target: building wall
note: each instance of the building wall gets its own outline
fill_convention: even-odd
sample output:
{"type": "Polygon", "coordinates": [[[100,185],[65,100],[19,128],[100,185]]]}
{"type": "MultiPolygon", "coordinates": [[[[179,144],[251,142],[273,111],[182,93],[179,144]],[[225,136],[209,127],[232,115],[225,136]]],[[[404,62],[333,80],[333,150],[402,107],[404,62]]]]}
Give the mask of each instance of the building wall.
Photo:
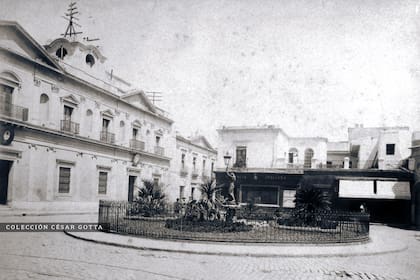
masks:
{"type": "Polygon", "coordinates": [[[176,137],[176,155],[171,162],[172,184],[171,189],[168,194],[172,202],[179,198],[188,201],[192,199],[197,199],[201,196],[199,189],[200,185],[210,182],[213,178],[212,163],[213,165],[213,170],[216,166],[217,154],[216,150],[193,143],[188,139],[181,137],[176,137]],[[195,170],[193,164],[193,158],[196,158],[195,170]],[[182,162],[182,155],[185,154],[184,165],[182,162]],[[203,166],[203,160],[205,160],[205,166],[203,166]],[[183,188],[182,194],[181,192],[181,188],[183,188]],[[192,187],[195,190],[192,192],[192,187]]]}
{"type": "Polygon", "coordinates": [[[415,161],[412,167],[415,175],[415,183],[412,190],[412,209],[413,223],[420,229],[420,132],[413,132],[412,139],[411,158],[415,161]]]}
{"type": "Polygon", "coordinates": [[[327,139],[323,138],[289,138],[289,149],[295,148],[298,152],[297,161],[297,166],[303,167],[305,158],[305,153],[308,149],[312,149],[314,153],[312,161],[312,168],[318,168],[326,165],[327,157],[327,139]]]}
{"type": "Polygon", "coordinates": [[[275,160],[278,155],[277,149],[279,148],[277,145],[279,130],[270,128],[266,129],[224,129],[218,130],[219,135],[217,168],[226,168],[223,157],[228,153],[232,157],[230,165],[232,166],[236,161],[236,147],[241,146],[246,147],[246,166],[249,168],[273,168],[275,164],[275,160]]]}
{"type": "Polygon", "coordinates": [[[311,138],[309,137],[295,138],[287,136],[281,129],[271,126],[255,127],[249,128],[243,127],[223,128],[218,131],[219,135],[218,150],[218,168],[225,168],[224,157],[228,152],[232,157],[231,162],[231,166],[236,163],[236,147],[246,147],[246,168],[304,168],[305,152],[311,148],[314,154],[310,167],[315,168],[326,164],[327,156],[327,139],[323,138],[311,138]],[[289,163],[289,154],[292,149],[297,152],[294,157],[293,163],[289,163]]]}
{"type": "Polygon", "coordinates": [[[358,157],[358,168],[363,169],[371,168],[377,162],[378,169],[394,169],[398,167],[402,160],[408,158],[410,154],[410,143],[411,135],[408,127],[389,127],[369,128],[358,127],[354,128],[349,128],[349,139],[350,145],[359,145],[360,147],[358,157]],[[395,153],[391,155],[386,154],[386,144],[395,144],[395,153]]]}
{"type": "Polygon", "coordinates": [[[29,51],[21,56],[0,48],[0,78],[11,73],[19,80],[20,86],[15,89],[12,95],[12,104],[28,108],[28,120],[10,118],[3,110],[0,116],[0,125],[15,125],[15,140],[9,145],[0,147],[0,160],[13,160],[9,174],[9,183],[7,199],[9,205],[20,208],[42,209],[97,210],[98,199],[128,200],[128,176],[137,176],[136,186],[140,185],[142,179],[159,178],[165,189],[170,189],[171,179],[169,168],[171,159],[176,153],[174,133],[172,131],[172,121],[166,117],[150,111],[131,105],[112,93],[73,76],[31,60],[31,52],[38,52],[29,41],[16,35],[13,30],[2,27],[0,31],[0,46],[11,45],[10,38],[20,41],[14,45],[18,52],[29,51]],[[71,167],[70,190],[67,194],[58,194],[58,175],[60,166],[71,167]],[[110,118],[110,132],[115,134],[115,141],[111,143],[101,139],[102,121],[103,117],[110,118]],[[107,189],[106,194],[98,194],[99,171],[108,172],[107,189]],[[72,129],[68,130],[63,124],[65,105],[73,108],[71,119],[72,129]],[[138,140],[144,142],[144,149],[130,145],[133,126],[139,130],[138,140]],[[135,154],[139,155],[140,161],[136,164],[133,160],[135,154]],[[156,136],[160,136],[160,144],[156,145],[156,136]],[[78,133],[74,128],[79,125],[78,133]]]}

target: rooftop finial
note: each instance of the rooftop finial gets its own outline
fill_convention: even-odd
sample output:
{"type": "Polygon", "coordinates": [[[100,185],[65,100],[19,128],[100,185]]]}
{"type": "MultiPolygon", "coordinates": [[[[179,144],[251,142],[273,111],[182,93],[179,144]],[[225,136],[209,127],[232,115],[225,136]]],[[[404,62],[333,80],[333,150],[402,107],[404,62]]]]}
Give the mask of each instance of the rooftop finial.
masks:
{"type": "Polygon", "coordinates": [[[71,2],[67,11],[63,17],[64,18],[68,21],[68,25],[64,34],[60,34],[65,37],[64,38],[68,37],[71,39],[75,39],[75,38],[77,34],[81,34],[83,32],[76,32],[74,25],[75,26],[81,27],[80,25],[75,22],[75,21],[79,20],[75,15],[79,13],[76,6],[76,2],[71,2]]]}

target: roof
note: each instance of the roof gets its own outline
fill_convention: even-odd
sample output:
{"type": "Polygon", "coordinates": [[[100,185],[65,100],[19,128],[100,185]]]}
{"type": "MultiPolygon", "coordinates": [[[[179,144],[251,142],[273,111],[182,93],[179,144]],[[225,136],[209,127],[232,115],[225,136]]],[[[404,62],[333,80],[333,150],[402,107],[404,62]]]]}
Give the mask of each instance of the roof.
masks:
{"type": "Polygon", "coordinates": [[[188,144],[210,151],[214,153],[217,153],[217,150],[213,148],[205,137],[201,135],[195,137],[191,139],[184,137],[180,135],[176,135],[176,139],[177,141],[181,141],[187,144],[188,144]]]}
{"type": "MultiPolygon", "coordinates": [[[[145,102],[147,107],[150,111],[145,110],[127,102],[124,98],[117,95],[107,90],[97,86],[86,80],[76,76],[68,72],[63,68],[60,65],[39,43],[16,22],[12,21],[6,21],[0,20],[0,27],[9,27],[15,29],[17,33],[19,33],[23,39],[29,42],[33,50],[35,50],[41,59],[45,60],[46,64],[33,57],[30,57],[29,55],[18,52],[9,48],[6,48],[7,51],[26,59],[30,60],[35,63],[38,63],[46,67],[70,78],[76,81],[84,84],[92,88],[122,101],[138,109],[155,116],[161,119],[170,123],[173,123],[173,121],[156,110],[157,109],[144,94],[144,92],[138,89],[133,91],[129,93],[129,95],[140,94],[145,102]]],[[[2,46],[1,49],[5,49],[2,46]]]]}
{"type": "Polygon", "coordinates": [[[63,68],[59,65],[57,61],[54,60],[40,44],[15,21],[8,21],[0,20],[0,26],[3,27],[8,27],[13,28],[18,32],[31,44],[34,49],[38,51],[41,56],[49,66],[52,66],[57,69],[63,72],[63,68]]]}

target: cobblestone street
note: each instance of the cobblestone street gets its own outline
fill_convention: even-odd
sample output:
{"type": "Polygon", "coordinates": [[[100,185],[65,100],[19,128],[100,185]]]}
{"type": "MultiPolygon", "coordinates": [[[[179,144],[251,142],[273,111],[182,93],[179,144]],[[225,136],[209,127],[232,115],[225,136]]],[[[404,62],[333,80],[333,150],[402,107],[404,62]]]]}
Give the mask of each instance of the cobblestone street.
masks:
{"type": "MultiPolygon", "coordinates": [[[[406,243],[409,248],[401,252],[367,256],[345,257],[282,257],[274,258],[236,257],[174,253],[140,250],[104,245],[75,239],[60,232],[42,233],[0,233],[0,237],[2,245],[0,251],[0,279],[7,279],[408,279],[420,279],[420,266],[417,262],[420,258],[420,232],[382,227],[399,240],[406,243]]],[[[50,217],[1,217],[2,222],[9,221],[34,222],[69,221],[79,222],[94,221],[94,216],[78,216],[68,217],[52,216],[50,217]]]]}

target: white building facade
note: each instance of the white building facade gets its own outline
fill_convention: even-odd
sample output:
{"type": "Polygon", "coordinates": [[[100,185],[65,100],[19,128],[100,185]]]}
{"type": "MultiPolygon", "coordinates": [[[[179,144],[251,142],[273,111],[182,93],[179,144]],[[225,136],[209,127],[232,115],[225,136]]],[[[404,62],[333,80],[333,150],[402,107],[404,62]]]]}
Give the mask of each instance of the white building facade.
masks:
{"type": "Polygon", "coordinates": [[[319,137],[290,137],[280,128],[269,125],[268,126],[252,127],[224,127],[218,130],[219,139],[218,146],[218,155],[217,168],[225,168],[223,159],[226,154],[232,156],[232,167],[254,169],[252,168],[275,169],[283,169],[288,168],[292,169],[303,168],[316,168],[326,165],[327,157],[327,139],[319,137]]]}
{"type": "Polygon", "coordinates": [[[204,136],[198,136],[190,138],[186,138],[178,135],[176,137],[176,154],[171,163],[171,169],[173,176],[172,184],[170,194],[170,199],[174,201],[178,199],[185,202],[196,199],[199,199],[201,195],[200,190],[200,185],[210,182],[215,178],[213,173],[217,158],[217,152],[210,144],[204,136]]]}
{"type": "Polygon", "coordinates": [[[2,142],[0,146],[0,203],[19,208],[42,209],[97,210],[98,199],[132,200],[142,179],[150,179],[169,188],[170,180],[170,160],[175,156],[175,137],[172,131],[172,120],[161,110],[153,105],[141,90],[136,90],[127,82],[115,75],[98,48],[73,39],[59,38],[43,48],[18,23],[2,21],[0,26],[0,118],[2,142]]]}

